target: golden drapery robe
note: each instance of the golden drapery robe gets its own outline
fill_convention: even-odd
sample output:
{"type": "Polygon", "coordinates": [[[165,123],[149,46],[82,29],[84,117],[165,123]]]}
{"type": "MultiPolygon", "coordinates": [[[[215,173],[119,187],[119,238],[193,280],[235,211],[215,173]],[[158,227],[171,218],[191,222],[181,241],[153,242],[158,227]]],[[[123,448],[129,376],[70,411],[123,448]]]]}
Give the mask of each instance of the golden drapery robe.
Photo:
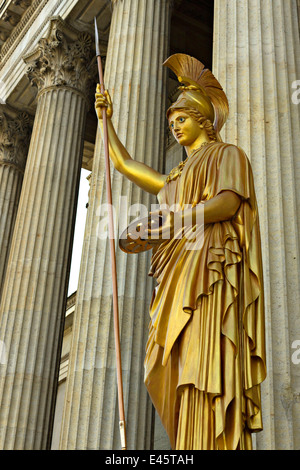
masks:
{"type": "Polygon", "coordinates": [[[232,190],[241,197],[241,205],[232,220],[205,225],[202,246],[196,250],[186,250],[186,238],[166,240],[153,251],[150,273],[157,281],[150,308],[149,338],[146,349],[145,366],[145,384],[155,407],[168,434],[173,449],[251,449],[251,432],[262,430],[260,386],[266,375],[263,284],[259,223],[252,171],[248,158],[242,150],[233,145],[215,142],[193,152],[186,163],[180,176],[166,184],[158,195],[159,204],[179,204],[183,210],[185,204],[195,205],[209,200],[225,190],[232,190]]]}

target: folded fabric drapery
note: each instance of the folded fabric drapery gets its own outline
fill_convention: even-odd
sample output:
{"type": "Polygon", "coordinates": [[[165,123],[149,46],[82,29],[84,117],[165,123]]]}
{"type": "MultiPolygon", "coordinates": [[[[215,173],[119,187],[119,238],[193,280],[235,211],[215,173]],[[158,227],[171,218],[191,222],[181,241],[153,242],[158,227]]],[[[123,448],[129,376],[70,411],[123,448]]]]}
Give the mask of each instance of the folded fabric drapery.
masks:
{"type": "Polygon", "coordinates": [[[179,177],[167,182],[158,195],[159,204],[171,206],[177,204],[183,209],[185,205],[194,205],[205,202],[227,190],[237,193],[241,199],[241,205],[232,220],[205,225],[202,243],[196,250],[187,249],[188,237],[166,240],[153,251],[150,273],[157,281],[150,308],[151,317],[145,362],[145,384],[166,429],[173,449],[251,449],[251,432],[262,429],[260,394],[260,384],[266,376],[266,366],[264,332],[263,282],[258,214],[251,166],[244,152],[236,146],[219,142],[213,142],[191,154],[179,177]]]}

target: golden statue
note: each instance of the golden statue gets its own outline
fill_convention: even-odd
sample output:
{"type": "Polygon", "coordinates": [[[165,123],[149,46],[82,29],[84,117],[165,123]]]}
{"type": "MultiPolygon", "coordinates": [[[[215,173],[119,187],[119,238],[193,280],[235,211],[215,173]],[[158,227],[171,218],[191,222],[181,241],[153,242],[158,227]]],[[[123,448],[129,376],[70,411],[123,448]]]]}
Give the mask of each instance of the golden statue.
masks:
{"type": "Polygon", "coordinates": [[[184,54],[174,54],[164,64],[173,70],[182,84],[179,97],[167,111],[168,122],[175,139],[186,148],[187,158],[167,175],[163,175],[144,164],[133,160],[117,137],[111,120],[112,106],[109,93],[96,92],[96,110],[101,125],[102,107],[107,109],[110,156],[116,169],[143,189],[156,195],[162,207],[175,205],[182,209],[175,212],[165,209],[161,209],[162,225],[146,231],[153,242],[153,250],[150,273],[157,281],[150,308],[150,322],[145,361],[145,384],[169,437],[172,449],[191,450],[210,449],[231,450],[252,448],[251,433],[262,430],[260,386],[266,375],[263,281],[258,213],[251,166],[245,153],[239,147],[221,142],[220,131],[228,116],[228,102],[222,87],[210,71],[199,61],[184,54]],[[184,226],[193,231],[197,231],[197,215],[205,217],[202,244],[195,250],[186,250],[187,236],[174,236],[174,220],[184,218],[184,226]],[[173,235],[166,239],[167,232],[173,235]]]}

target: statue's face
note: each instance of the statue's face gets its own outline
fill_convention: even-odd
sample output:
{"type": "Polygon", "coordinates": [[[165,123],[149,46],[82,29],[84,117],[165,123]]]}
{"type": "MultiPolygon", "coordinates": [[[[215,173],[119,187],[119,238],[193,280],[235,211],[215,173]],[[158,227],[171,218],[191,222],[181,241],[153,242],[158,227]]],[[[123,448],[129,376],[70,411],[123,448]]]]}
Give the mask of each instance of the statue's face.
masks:
{"type": "Polygon", "coordinates": [[[193,144],[199,137],[201,133],[202,129],[200,127],[199,123],[183,111],[179,110],[178,111],[174,110],[169,117],[169,124],[171,131],[178,143],[184,146],[189,146],[193,144]]]}

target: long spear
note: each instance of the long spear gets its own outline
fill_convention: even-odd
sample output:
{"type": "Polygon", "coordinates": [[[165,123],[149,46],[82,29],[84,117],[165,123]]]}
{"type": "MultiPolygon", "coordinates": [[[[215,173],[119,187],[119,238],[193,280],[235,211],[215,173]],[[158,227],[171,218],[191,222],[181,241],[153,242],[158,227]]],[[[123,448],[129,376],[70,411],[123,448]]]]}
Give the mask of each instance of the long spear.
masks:
{"type": "MultiPolygon", "coordinates": [[[[122,450],[126,450],[126,432],[124,406],[122,377],[121,356],[119,326],[118,299],[117,285],[116,262],[114,235],[114,227],[112,205],[111,180],[110,175],[109,152],[106,109],[104,107],[102,111],[103,134],[106,174],[106,184],[108,208],[109,224],[110,251],[111,259],[113,294],[114,327],[117,373],[118,396],[119,410],[119,424],[122,450]]],[[[95,37],[96,53],[98,68],[100,88],[101,93],[104,94],[105,91],[101,58],[100,49],[100,45],[96,17],[94,18],[95,28],[95,37]]]]}

